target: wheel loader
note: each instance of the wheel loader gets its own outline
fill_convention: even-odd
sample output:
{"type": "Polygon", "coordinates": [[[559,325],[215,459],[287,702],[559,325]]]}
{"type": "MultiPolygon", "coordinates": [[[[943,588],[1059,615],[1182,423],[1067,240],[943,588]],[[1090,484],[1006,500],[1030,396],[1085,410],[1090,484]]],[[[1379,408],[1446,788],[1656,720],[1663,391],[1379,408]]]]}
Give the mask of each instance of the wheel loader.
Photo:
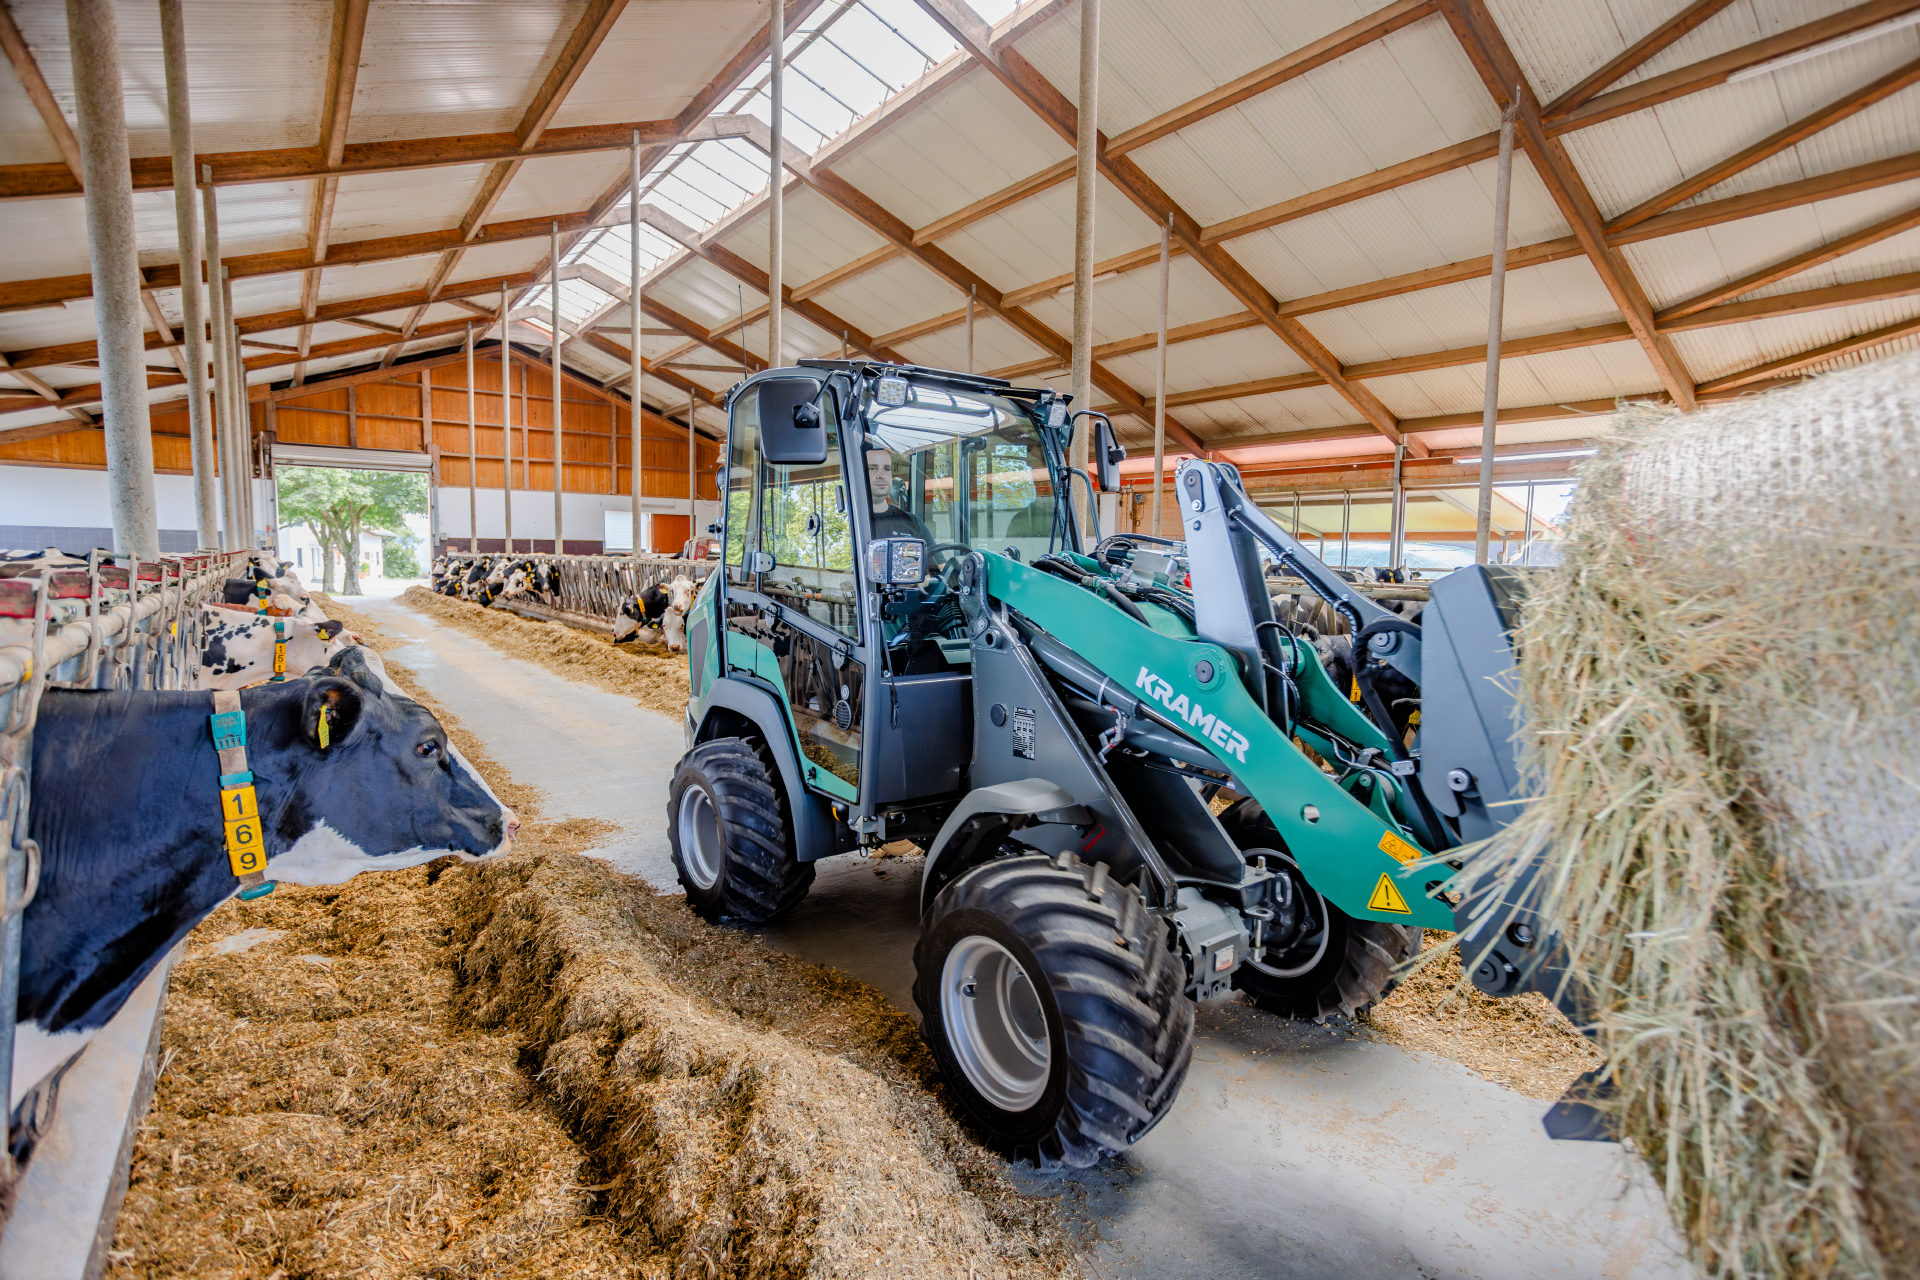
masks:
{"type": "Polygon", "coordinates": [[[1555,985],[1551,942],[1520,891],[1495,904],[1452,901],[1448,852],[1494,832],[1516,792],[1510,634],[1524,583],[1517,571],[1472,567],[1438,580],[1419,626],[1381,608],[1327,568],[1251,501],[1231,464],[1188,459],[1172,479],[1181,539],[1099,531],[1095,493],[1117,488],[1120,453],[1104,417],[1072,411],[1068,396],[985,377],[895,364],[827,360],[760,372],[728,392],[729,438],[720,462],[722,567],[704,582],[687,620],[692,699],[667,807],[673,859],[692,908],[713,921],[771,922],[805,897],[820,858],[908,840],[925,851],[914,991],[926,1039],[963,1117],[995,1148],[1041,1167],[1086,1166],[1141,1139],[1171,1108],[1190,1062],[1195,1002],[1239,990],[1278,1015],[1304,1019],[1363,1010],[1385,992],[1428,928],[1473,930],[1468,963],[1477,986],[1498,996],[1555,985]],[[1345,621],[1355,657],[1344,688],[1333,683],[1312,643],[1274,615],[1266,574],[1271,566],[1300,579],[1345,621]],[[1409,745],[1379,687],[1418,685],[1420,716],[1409,745]],[[1092,432],[1093,478],[1068,464],[1073,431],[1092,432]]]}

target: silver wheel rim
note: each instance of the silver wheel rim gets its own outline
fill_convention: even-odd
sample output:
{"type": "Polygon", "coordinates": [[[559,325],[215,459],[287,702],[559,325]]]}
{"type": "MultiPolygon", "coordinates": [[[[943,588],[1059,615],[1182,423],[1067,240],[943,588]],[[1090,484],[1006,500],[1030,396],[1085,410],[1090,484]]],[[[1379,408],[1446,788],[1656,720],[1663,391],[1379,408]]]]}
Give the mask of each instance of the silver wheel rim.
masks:
{"type": "Polygon", "coordinates": [[[1015,1113],[1029,1109],[1045,1091],[1050,1077],[1051,1049],[1044,1007],[1025,969],[1005,947],[982,935],[969,935],[953,947],[946,958],[941,979],[941,1010],[949,1044],[967,1079],[979,1093],[1001,1109],[1015,1113]]]}
{"type": "MultiPolygon", "coordinates": [[[[1331,932],[1328,907],[1323,896],[1306,884],[1303,876],[1294,881],[1310,897],[1321,924],[1320,929],[1288,950],[1287,955],[1306,955],[1304,961],[1289,966],[1248,960],[1250,966],[1269,976],[1286,979],[1297,978],[1312,970],[1326,955],[1330,942],[1331,932]]],[[[1284,855],[1278,855],[1278,859],[1298,868],[1297,864],[1284,855]]]]}
{"type": "Polygon", "coordinates": [[[716,810],[704,787],[690,785],[681,795],[676,818],[678,840],[684,872],[698,889],[711,889],[719,879],[724,851],[716,810]]]}

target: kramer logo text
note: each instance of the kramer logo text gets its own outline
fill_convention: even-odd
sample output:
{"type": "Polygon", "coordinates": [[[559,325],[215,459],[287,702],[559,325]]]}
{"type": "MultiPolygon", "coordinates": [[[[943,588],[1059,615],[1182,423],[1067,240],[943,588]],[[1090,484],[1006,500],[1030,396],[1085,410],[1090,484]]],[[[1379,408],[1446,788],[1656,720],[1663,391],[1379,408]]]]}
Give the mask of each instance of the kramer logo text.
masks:
{"type": "Polygon", "coordinates": [[[1193,728],[1198,736],[1211,741],[1243,763],[1247,761],[1246,752],[1250,744],[1248,739],[1221,719],[1205,711],[1199,701],[1192,701],[1184,694],[1175,695],[1174,688],[1143,665],[1136,680],[1136,688],[1161,703],[1172,718],[1182,721],[1193,728]]]}

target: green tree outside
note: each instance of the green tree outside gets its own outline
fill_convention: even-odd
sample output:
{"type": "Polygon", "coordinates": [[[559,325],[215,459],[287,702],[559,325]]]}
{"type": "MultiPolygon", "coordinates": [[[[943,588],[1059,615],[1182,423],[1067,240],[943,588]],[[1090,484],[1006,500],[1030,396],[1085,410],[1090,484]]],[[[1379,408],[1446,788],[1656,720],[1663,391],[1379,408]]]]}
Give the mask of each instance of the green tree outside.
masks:
{"type": "Polygon", "coordinates": [[[322,545],[322,591],[332,593],[332,558],[337,551],[342,555],[344,567],[343,594],[359,595],[359,545],[362,532],[404,533],[404,516],[429,512],[425,475],[411,473],[287,467],[277,471],[280,518],[284,524],[304,525],[322,545]]]}

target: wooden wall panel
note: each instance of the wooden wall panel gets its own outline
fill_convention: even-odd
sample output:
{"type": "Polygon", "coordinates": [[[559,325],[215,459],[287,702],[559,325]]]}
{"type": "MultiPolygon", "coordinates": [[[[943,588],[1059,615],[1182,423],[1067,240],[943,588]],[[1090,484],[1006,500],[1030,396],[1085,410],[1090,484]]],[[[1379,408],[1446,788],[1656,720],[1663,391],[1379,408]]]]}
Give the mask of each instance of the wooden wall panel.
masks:
{"type": "Polygon", "coordinates": [[[346,447],[348,440],[348,419],[344,412],[334,413],[315,411],[283,405],[276,410],[276,429],[281,440],[290,443],[346,447]]]}
{"type": "Polygon", "coordinates": [[[411,420],[387,417],[378,417],[362,414],[357,420],[357,445],[362,448],[420,452],[421,427],[417,417],[411,420]]]}

